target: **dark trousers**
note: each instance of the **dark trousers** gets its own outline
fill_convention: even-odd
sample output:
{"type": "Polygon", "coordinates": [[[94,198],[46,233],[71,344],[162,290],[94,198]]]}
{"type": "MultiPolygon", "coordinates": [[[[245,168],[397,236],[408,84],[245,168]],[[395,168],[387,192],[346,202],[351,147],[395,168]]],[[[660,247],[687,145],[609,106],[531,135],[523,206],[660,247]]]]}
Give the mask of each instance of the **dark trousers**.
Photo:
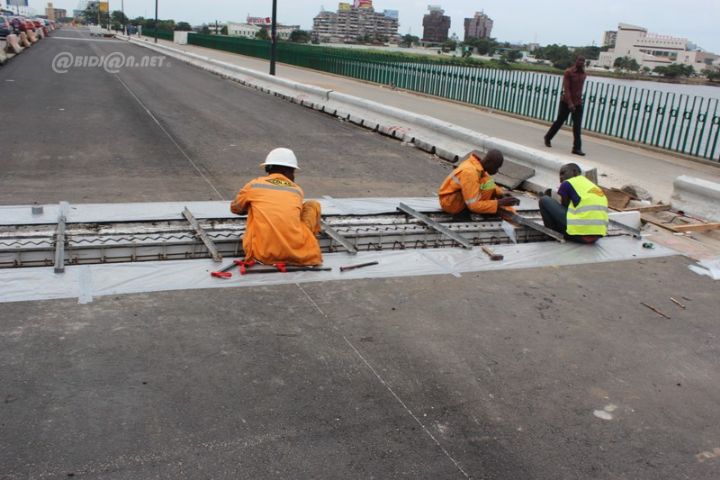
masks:
{"type": "Polygon", "coordinates": [[[551,197],[547,196],[542,196],[539,200],[539,207],[543,222],[546,227],[556,231],[565,235],[567,228],[567,207],[564,206],[551,197]]]}
{"type": "Polygon", "coordinates": [[[567,120],[570,115],[572,116],[573,128],[573,135],[574,139],[573,146],[573,150],[582,150],[581,139],[581,128],[583,109],[582,105],[575,106],[575,110],[571,112],[567,103],[561,101],[559,105],[558,115],[555,121],[545,136],[549,141],[555,136],[557,132],[567,120]]]}
{"type": "Polygon", "coordinates": [[[589,244],[593,243],[601,237],[590,235],[586,236],[570,235],[567,234],[567,208],[551,197],[547,196],[542,196],[539,200],[539,207],[543,222],[546,227],[563,234],[567,240],[578,243],[589,244]]]}

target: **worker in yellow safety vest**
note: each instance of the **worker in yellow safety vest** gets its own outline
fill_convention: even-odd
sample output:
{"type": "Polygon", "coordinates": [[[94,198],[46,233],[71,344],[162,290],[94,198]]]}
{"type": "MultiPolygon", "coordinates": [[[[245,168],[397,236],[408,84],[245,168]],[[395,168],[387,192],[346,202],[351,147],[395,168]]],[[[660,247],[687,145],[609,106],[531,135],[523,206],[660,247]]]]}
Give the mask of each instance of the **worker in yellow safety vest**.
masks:
{"type": "Polygon", "coordinates": [[[263,164],[268,175],[251,180],[241,189],[231,204],[230,210],[237,215],[247,213],[246,229],[243,238],[243,246],[246,261],[255,260],[265,264],[286,263],[292,265],[317,265],[322,263],[322,255],[316,235],[320,230],[321,208],[319,202],[311,200],[304,202],[304,191],[294,182],[295,171],[299,169],[297,159],[293,151],[286,148],[276,148],[269,153],[263,164]]]}
{"type": "Polygon", "coordinates": [[[497,186],[492,176],[498,172],[504,161],[503,154],[498,150],[492,149],[483,156],[477,151],[471,152],[462,163],[449,174],[442,184],[438,192],[440,205],[443,211],[455,215],[465,213],[488,214],[496,214],[499,208],[512,210],[511,206],[519,204],[519,200],[504,192],[502,188],[497,186]]]}
{"type": "Polygon", "coordinates": [[[608,203],[605,195],[601,188],[582,175],[580,167],[573,162],[560,167],[560,186],[557,190],[562,202],[559,202],[548,195],[540,197],[539,206],[545,226],[564,234],[567,239],[581,243],[591,244],[607,234],[608,220],[608,203]]]}

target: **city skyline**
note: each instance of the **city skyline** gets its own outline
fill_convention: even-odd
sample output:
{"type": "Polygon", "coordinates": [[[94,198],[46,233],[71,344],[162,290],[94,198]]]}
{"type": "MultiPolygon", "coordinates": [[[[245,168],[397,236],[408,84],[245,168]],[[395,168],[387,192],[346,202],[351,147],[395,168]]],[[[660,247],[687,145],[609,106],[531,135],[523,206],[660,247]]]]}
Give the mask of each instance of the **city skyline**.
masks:
{"type": "MultiPolygon", "coordinates": [[[[548,44],[556,43],[573,46],[600,45],[604,31],[616,29],[618,22],[641,25],[653,33],[683,37],[706,50],[720,54],[720,39],[714,21],[720,17],[720,3],[715,0],[688,0],[681,5],[675,0],[637,0],[633,2],[610,0],[603,2],[584,0],[555,0],[550,7],[547,3],[519,0],[510,4],[501,0],[491,0],[471,4],[464,0],[374,0],[374,8],[379,11],[387,9],[399,10],[401,35],[409,33],[422,38],[422,21],[429,4],[441,6],[452,20],[450,32],[463,39],[464,18],[470,17],[477,11],[483,11],[494,21],[493,36],[501,41],[548,44]],[[520,18],[517,14],[518,10],[524,13],[520,18]]],[[[172,18],[178,21],[187,21],[193,25],[217,21],[243,21],[248,14],[252,16],[270,16],[272,2],[261,6],[257,2],[229,0],[214,0],[204,3],[188,0],[160,0],[159,18],[172,18]]],[[[321,6],[330,11],[337,10],[338,1],[302,1],[278,0],[278,19],[281,23],[298,24],[304,29],[311,30],[314,16],[320,12],[321,6]]],[[[124,0],[126,14],[132,18],[139,16],[154,17],[154,0],[124,0]]],[[[55,0],[53,6],[71,11],[77,7],[78,0],[55,0]]],[[[30,0],[30,6],[39,12],[44,12],[47,1],[30,0]]],[[[121,0],[110,0],[111,10],[120,10],[121,0]]]]}

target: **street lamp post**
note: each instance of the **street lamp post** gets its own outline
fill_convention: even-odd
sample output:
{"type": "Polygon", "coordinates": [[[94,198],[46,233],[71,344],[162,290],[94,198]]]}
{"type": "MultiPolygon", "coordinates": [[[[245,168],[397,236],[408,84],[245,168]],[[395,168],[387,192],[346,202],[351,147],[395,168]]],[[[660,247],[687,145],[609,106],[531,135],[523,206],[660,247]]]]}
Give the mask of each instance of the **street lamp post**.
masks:
{"type": "Polygon", "coordinates": [[[276,39],[277,11],[277,0],[273,0],[272,13],[271,39],[271,47],[270,70],[269,74],[275,76],[276,47],[276,45],[277,37],[276,39]]]}
{"type": "Polygon", "coordinates": [[[158,43],[158,0],[155,0],[155,14],[154,35],[154,43],[158,43]]]}

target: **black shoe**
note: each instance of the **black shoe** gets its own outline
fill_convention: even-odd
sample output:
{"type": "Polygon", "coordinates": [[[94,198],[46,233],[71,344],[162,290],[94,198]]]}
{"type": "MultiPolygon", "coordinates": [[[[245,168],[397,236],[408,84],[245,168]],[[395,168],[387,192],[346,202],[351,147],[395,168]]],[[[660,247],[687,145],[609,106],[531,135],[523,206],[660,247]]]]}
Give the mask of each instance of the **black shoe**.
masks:
{"type": "Polygon", "coordinates": [[[544,136],[544,143],[546,147],[550,148],[552,147],[550,139],[546,136],[544,136]]]}
{"type": "Polygon", "coordinates": [[[586,154],[581,150],[572,150],[572,154],[574,154],[580,156],[585,156],[586,154]]]}

